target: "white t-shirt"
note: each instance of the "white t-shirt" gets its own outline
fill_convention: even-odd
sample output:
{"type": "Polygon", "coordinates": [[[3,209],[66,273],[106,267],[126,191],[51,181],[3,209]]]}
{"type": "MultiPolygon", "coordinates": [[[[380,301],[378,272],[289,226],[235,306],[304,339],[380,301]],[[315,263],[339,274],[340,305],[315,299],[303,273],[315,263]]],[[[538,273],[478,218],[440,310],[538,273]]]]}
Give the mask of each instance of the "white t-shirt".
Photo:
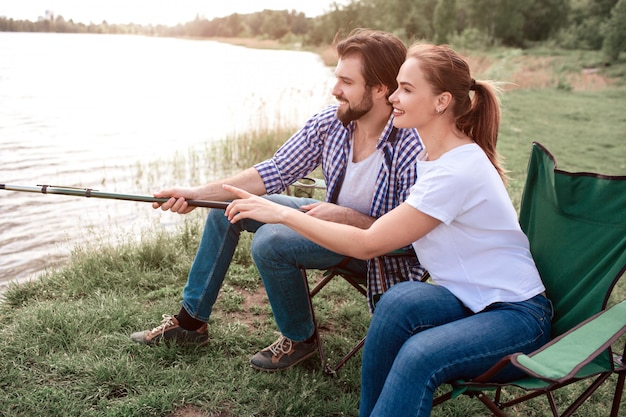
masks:
{"type": "Polygon", "coordinates": [[[413,244],[420,261],[432,276],[434,282],[447,288],[471,310],[477,312],[495,302],[516,302],[528,299],[545,290],[529,250],[529,242],[519,225],[517,215],[501,179],[496,170],[478,144],[469,144],[455,148],[433,161],[418,161],[418,179],[406,201],[411,206],[441,221],[440,225],[413,244]]]}
{"type": "Polygon", "coordinates": [[[371,208],[377,181],[379,176],[384,157],[382,151],[376,150],[364,160],[357,162],[353,162],[353,154],[354,144],[352,140],[349,153],[345,176],[339,193],[337,199],[337,204],[341,206],[351,208],[369,216],[371,208]]]}

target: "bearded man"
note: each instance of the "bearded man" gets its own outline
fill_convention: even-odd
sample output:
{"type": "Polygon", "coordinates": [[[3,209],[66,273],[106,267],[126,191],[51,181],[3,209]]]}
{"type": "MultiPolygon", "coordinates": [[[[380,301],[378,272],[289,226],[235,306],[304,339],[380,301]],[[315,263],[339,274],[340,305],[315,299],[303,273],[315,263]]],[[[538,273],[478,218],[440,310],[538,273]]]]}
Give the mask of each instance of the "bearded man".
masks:
{"type": "MultiPolygon", "coordinates": [[[[170,188],[159,191],[154,197],[171,197],[167,202],[153,207],[185,214],[195,209],[185,201],[190,199],[227,201],[237,197],[223,190],[222,184],[229,184],[322,219],[368,228],[375,220],[404,201],[417,177],[416,161],[423,148],[416,129],[394,129],[392,111],[388,98],[397,88],[396,76],[406,57],[406,47],[400,39],[388,33],[361,29],[336,44],[338,63],[335,70],[336,82],[332,91],[338,102],[317,113],[269,159],[230,177],[192,188],[170,188]],[[327,189],[325,202],[280,194],[296,181],[321,166],[327,189]]],[[[208,322],[242,231],[254,232],[251,253],[265,288],[281,336],[271,345],[256,353],[251,360],[252,368],[270,372],[289,368],[316,354],[315,329],[308,301],[308,292],[299,268],[324,269],[344,262],[343,268],[367,276],[370,309],[384,290],[399,281],[419,279],[424,272],[415,258],[384,258],[382,274],[371,261],[345,258],[306,239],[284,226],[247,220],[231,224],[222,211],[213,209],[209,212],[200,245],[187,279],[180,311],[174,315],[164,315],[162,323],[153,329],[132,333],[131,340],[149,345],[166,342],[203,345],[209,341],[208,322]]]]}

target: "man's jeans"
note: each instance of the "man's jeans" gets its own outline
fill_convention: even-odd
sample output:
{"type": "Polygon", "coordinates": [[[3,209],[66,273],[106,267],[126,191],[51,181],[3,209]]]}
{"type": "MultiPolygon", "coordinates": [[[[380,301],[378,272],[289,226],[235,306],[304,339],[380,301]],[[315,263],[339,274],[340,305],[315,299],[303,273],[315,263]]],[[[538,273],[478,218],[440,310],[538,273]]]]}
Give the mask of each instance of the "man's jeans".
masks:
{"type": "MultiPolygon", "coordinates": [[[[299,268],[322,269],[337,265],[346,257],[330,251],[306,239],[284,225],[264,224],[247,218],[232,225],[225,216],[223,210],[212,209],[209,212],[201,241],[183,292],[183,306],[191,316],[207,323],[238,243],[241,232],[246,231],[255,233],[252,244],[251,252],[266,290],[278,328],[283,335],[295,341],[302,341],[312,336],[314,329],[312,317],[309,309],[308,294],[299,268]]],[[[273,195],[266,198],[280,204],[297,208],[304,205],[318,202],[318,200],[280,195],[273,195]]],[[[366,273],[366,261],[353,260],[345,267],[353,271],[361,273],[366,273]]]]}
{"type": "MultiPolygon", "coordinates": [[[[440,286],[419,282],[403,282],[394,286],[381,297],[370,324],[363,352],[360,416],[429,416],[435,389],[443,383],[460,378],[466,379],[478,376],[504,356],[516,352],[532,352],[550,340],[551,302],[539,295],[527,301],[515,303],[494,303],[480,313],[473,314],[448,290],[440,286]]],[[[503,380],[515,378],[518,374],[511,368],[503,380]]]]}

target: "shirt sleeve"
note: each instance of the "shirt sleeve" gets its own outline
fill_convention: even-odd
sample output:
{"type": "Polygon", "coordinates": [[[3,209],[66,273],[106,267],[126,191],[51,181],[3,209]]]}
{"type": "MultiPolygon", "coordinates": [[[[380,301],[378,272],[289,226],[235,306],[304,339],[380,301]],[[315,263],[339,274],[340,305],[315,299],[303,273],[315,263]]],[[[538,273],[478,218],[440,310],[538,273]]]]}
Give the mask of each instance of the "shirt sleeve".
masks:
{"type": "Polygon", "coordinates": [[[335,112],[334,107],[329,107],[308,120],[306,124],[276,151],[273,157],[269,159],[254,165],[263,181],[268,194],[275,194],[283,191],[297,180],[307,175],[320,164],[322,155],[329,115],[334,116],[335,112]]]}
{"type": "MultiPolygon", "coordinates": [[[[458,215],[462,211],[468,184],[459,177],[458,173],[450,169],[444,165],[440,165],[435,169],[419,170],[418,180],[411,189],[411,192],[407,200],[408,204],[426,214],[437,219],[446,224],[450,224],[458,215]]],[[[430,164],[430,162],[420,162],[417,164],[430,164]]]]}

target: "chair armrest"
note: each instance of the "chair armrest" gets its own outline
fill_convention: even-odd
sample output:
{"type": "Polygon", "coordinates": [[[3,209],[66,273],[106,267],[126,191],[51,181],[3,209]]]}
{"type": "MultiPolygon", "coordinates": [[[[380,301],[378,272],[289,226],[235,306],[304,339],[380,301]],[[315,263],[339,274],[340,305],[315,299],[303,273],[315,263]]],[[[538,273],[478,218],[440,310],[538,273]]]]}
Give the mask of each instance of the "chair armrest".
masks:
{"type": "Polygon", "coordinates": [[[566,333],[553,340],[538,350],[528,355],[518,354],[512,356],[511,363],[530,375],[545,380],[558,382],[571,378],[608,348],[622,335],[626,332],[626,300],[622,300],[620,303],[591,317],[566,333]]]}

